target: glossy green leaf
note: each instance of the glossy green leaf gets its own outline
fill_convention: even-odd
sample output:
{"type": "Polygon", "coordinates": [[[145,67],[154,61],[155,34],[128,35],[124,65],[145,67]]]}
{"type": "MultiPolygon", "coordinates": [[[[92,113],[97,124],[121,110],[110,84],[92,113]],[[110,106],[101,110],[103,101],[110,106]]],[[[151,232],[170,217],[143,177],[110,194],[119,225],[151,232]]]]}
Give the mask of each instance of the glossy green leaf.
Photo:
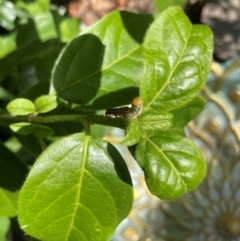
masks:
{"type": "Polygon", "coordinates": [[[0,187],[2,187],[6,189],[15,191],[19,189],[22,185],[28,172],[28,170],[26,166],[15,154],[10,151],[4,146],[0,143],[0,154],[1,152],[0,159],[0,187]]]}
{"type": "Polygon", "coordinates": [[[34,102],[35,107],[36,111],[36,112],[41,113],[45,113],[50,111],[56,108],[57,106],[57,96],[55,95],[45,95],[38,97],[34,102]]]}
{"type": "Polygon", "coordinates": [[[153,18],[149,15],[140,15],[124,12],[113,12],[91,27],[80,36],[72,41],[65,49],[59,59],[54,69],[52,83],[52,92],[56,91],[59,96],[69,101],[78,103],[82,105],[87,105],[93,109],[102,109],[119,106],[125,104],[129,104],[133,97],[138,95],[138,88],[142,73],[142,66],[141,45],[144,34],[153,18]]]}
{"type": "Polygon", "coordinates": [[[145,69],[140,88],[140,95],[143,100],[144,108],[150,108],[156,111],[169,111],[180,107],[196,96],[202,87],[208,75],[212,58],[213,46],[213,39],[211,31],[207,26],[199,25],[192,25],[187,17],[179,7],[172,7],[163,12],[150,27],[146,34],[143,46],[143,52],[145,65],[145,69]]]}
{"type": "Polygon", "coordinates": [[[126,133],[127,133],[125,138],[122,142],[121,140],[121,144],[129,146],[131,146],[137,143],[139,140],[141,136],[141,132],[140,128],[137,117],[136,119],[132,119],[128,125],[126,129],[126,133]]]}
{"type": "Polygon", "coordinates": [[[17,205],[19,193],[18,191],[12,192],[3,188],[0,187],[0,217],[5,216],[12,217],[17,215],[17,205]]]}
{"type": "Polygon", "coordinates": [[[179,127],[181,128],[188,124],[187,123],[193,119],[204,109],[206,102],[201,96],[196,96],[196,97],[186,104],[177,109],[176,109],[170,112],[174,115],[173,122],[173,128],[179,127]]]}
{"type": "Polygon", "coordinates": [[[42,137],[42,138],[54,135],[54,133],[55,133],[53,129],[47,126],[35,124],[33,126],[33,134],[37,136],[38,137],[42,137]]]}
{"type": "Polygon", "coordinates": [[[8,103],[10,104],[7,105],[7,109],[11,114],[18,115],[27,115],[33,113],[35,111],[35,107],[32,101],[29,100],[24,98],[18,98],[8,103]]]}
{"type": "Polygon", "coordinates": [[[194,143],[187,139],[173,132],[159,131],[153,136],[144,136],[141,138],[137,147],[136,156],[137,161],[143,170],[145,175],[146,182],[149,189],[153,194],[162,199],[174,199],[178,198],[187,192],[197,187],[202,181],[206,173],[206,164],[203,155],[194,143]]]}
{"type": "Polygon", "coordinates": [[[89,239],[97,241],[104,241],[109,240],[117,225],[127,216],[131,209],[133,198],[131,179],[126,164],[120,155],[114,147],[103,140],[81,134],[75,134],[55,142],[42,153],[33,167],[21,191],[19,199],[19,219],[22,229],[29,234],[41,240],[58,241],[66,240],[71,241],[89,241],[89,239]]]}
{"type": "Polygon", "coordinates": [[[20,123],[16,123],[12,124],[9,126],[12,131],[18,133],[20,135],[30,135],[28,134],[32,133],[33,129],[33,125],[30,123],[22,122],[18,122],[20,123]]]}
{"type": "Polygon", "coordinates": [[[7,238],[7,233],[10,227],[11,222],[10,221],[8,217],[0,217],[0,240],[3,241],[8,241],[7,238]]]}
{"type": "Polygon", "coordinates": [[[172,120],[173,116],[171,113],[159,113],[152,111],[146,111],[142,113],[141,113],[139,117],[138,123],[143,131],[162,130],[169,128],[172,124],[172,120]]]}

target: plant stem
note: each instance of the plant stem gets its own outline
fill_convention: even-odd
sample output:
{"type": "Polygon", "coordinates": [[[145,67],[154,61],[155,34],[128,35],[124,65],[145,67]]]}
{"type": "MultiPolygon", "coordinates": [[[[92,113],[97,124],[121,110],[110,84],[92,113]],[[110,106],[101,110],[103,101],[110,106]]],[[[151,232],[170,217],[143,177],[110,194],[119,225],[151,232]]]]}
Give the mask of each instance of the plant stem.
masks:
{"type": "Polygon", "coordinates": [[[86,120],[83,122],[83,125],[85,129],[85,133],[86,135],[90,135],[90,128],[91,130],[90,126],[90,122],[86,120]]]}
{"type": "Polygon", "coordinates": [[[87,121],[93,124],[98,124],[106,126],[111,126],[120,128],[124,129],[126,127],[127,121],[123,118],[114,118],[106,117],[102,115],[62,115],[42,116],[14,116],[3,114],[5,115],[0,115],[0,125],[7,125],[15,123],[24,122],[34,123],[38,124],[45,123],[68,122],[79,122],[84,123],[82,122],[87,121]]]}
{"type": "Polygon", "coordinates": [[[40,145],[43,151],[47,148],[47,146],[44,141],[43,138],[37,137],[39,138],[37,138],[40,145]]]}

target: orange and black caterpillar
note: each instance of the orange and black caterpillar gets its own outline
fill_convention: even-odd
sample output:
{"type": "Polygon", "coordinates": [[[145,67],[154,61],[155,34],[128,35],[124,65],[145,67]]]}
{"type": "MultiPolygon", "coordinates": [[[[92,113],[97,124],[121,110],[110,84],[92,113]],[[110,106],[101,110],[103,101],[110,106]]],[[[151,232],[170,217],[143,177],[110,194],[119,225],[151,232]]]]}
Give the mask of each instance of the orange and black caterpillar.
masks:
{"type": "Polygon", "coordinates": [[[139,97],[137,97],[133,99],[131,107],[126,106],[115,108],[107,109],[105,115],[108,116],[116,118],[119,117],[124,117],[128,119],[131,119],[137,117],[140,113],[142,109],[142,99],[139,97]]]}

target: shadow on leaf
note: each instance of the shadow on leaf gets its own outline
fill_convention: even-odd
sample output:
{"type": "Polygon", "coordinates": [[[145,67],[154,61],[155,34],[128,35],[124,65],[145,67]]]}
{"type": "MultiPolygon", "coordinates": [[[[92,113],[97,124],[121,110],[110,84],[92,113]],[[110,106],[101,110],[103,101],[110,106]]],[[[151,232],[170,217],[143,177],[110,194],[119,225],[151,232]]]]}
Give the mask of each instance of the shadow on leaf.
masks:
{"type": "Polygon", "coordinates": [[[128,168],[125,162],[117,150],[109,143],[108,144],[107,149],[108,153],[111,157],[115,167],[115,169],[120,179],[124,182],[130,185],[130,186],[134,186],[132,184],[132,182],[128,168]]]}

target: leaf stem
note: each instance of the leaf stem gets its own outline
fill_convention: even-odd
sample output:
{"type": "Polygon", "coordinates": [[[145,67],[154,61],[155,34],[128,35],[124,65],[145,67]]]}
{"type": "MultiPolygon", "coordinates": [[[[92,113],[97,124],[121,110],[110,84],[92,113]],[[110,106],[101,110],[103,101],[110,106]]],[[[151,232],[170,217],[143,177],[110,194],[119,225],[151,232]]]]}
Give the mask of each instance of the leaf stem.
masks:
{"type": "Polygon", "coordinates": [[[62,115],[42,116],[12,116],[8,114],[3,114],[5,115],[0,115],[0,125],[7,125],[15,123],[23,122],[36,123],[36,124],[64,122],[78,122],[82,123],[85,121],[87,121],[92,124],[100,124],[100,125],[116,127],[123,129],[126,127],[127,121],[123,118],[116,118],[106,117],[102,115],[62,115]]]}
{"type": "Polygon", "coordinates": [[[85,133],[86,135],[90,135],[90,131],[91,127],[90,126],[90,122],[88,120],[84,120],[86,121],[83,121],[83,125],[85,129],[85,133]]]}
{"type": "Polygon", "coordinates": [[[43,151],[47,148],[47,146],[42,138],[37,138],[40,145],[43,151]]]}

